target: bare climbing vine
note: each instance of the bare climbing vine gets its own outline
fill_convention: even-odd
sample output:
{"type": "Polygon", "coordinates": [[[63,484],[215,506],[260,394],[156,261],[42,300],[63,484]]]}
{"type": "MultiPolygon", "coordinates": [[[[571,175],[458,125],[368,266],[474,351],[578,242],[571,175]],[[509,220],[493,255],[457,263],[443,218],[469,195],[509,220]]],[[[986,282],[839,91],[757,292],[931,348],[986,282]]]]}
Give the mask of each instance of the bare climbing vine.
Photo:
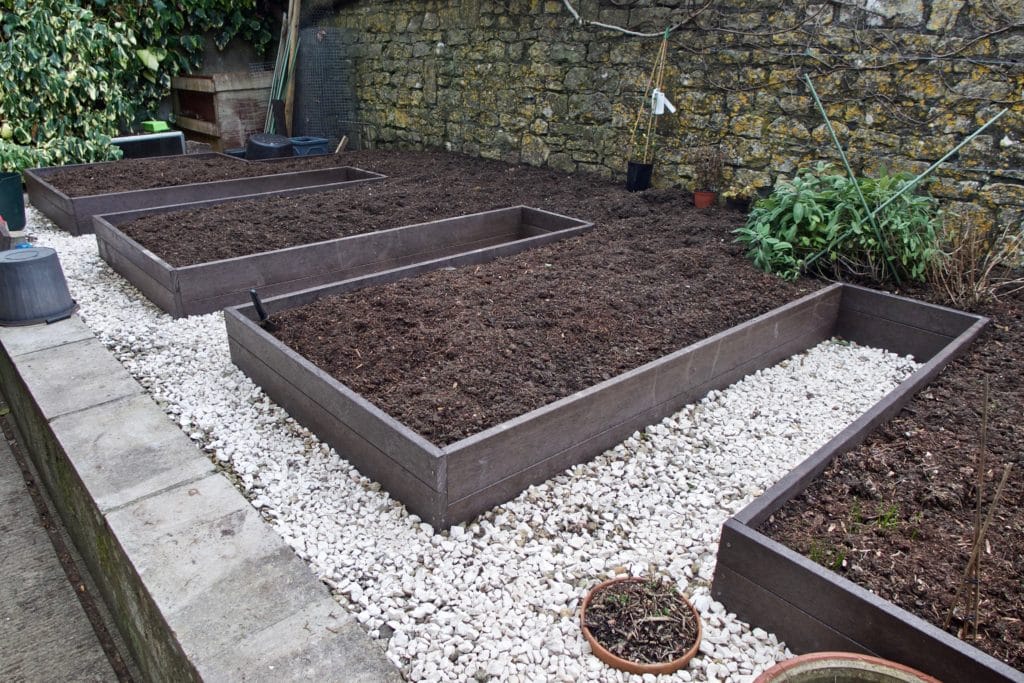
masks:
{"type": "MultiPolygon", "coordinates": [[[[1010,106],[1022,104],[1020,92],[1007,96],[981,96],[962,91],[938,66],[959,62],[984,71],[1003,84],[1014,83],[1022,74],[1021,60],[998,56],[991,40],[1024,28],[1024,16],[1015,16],[998,0],[968,0],[954,18],[949,31],[934,31],[938,38],[930,51],[921,51],[919,30],[894,31],[885,14],[852,0],[805,0],[788,5],[786,14],[793,17],[784,27],[769,30],[737,28],[729,0],[690,0],[681,4],[669,26],[660,31],[645,31],[636,26],[619,26],[587,18],[568,0],[562,0],[577,26],[612,32],[635,38],[652,38],[686,33],[686,39],[676,39],[673,48],[691,57],[689,73],[701,79],[706,90],[728,93],[747,93],[788,88],[799,91],[801,74],[808,73],[814,78],[843,78],[843,90],[825,99],[830,103],[853,101],[873,103],[889,116],[915,126],[925,125],[937,117],[919,98],[900,94],[923,69],[937,76],[946,105],[964,103],[1010,106]],[[755,53],[784,68],[767,69],[764,79],[751,83],[749,64],[742,63],[732,70],[723,69],[718,54],[722,48],[755,53]],[[872,72],[888,73],[896,94],[878,89],[871,78],[861,82],[860,76],[872,72]],[[835,29],[843,31],[843,42],[834,41],[835,29]]],[[[631,0],[609,0],[618,7],[633,6],[631,0]]]]}

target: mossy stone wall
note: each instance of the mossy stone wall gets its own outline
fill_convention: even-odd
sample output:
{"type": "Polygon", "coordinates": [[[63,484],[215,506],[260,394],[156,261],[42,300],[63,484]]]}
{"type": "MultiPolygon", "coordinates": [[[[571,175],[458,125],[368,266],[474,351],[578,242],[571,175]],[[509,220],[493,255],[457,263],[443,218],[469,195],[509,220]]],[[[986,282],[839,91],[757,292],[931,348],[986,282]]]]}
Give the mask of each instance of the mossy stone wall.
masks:
{"type": "MultiPolygon", "coordinates": [[[[1024,211],[1024,0],[802,0],[792,3],[762,0],[712,0],[706,9],[692,0],[571,0],[584,21],[598,21],[652,34],[695,14],[695,18],[671,33],[664,87],[679,113],[658,118],[655,184],[693,189],[694,170],[686,151],[700,143],[722,143],[726,161],[721,187],[728,195],[751,195],[819,160],[838,160],[830,139],[801,75],[810,74],[857,172],[923,170],[1005,106],[1012,110],[940,169],[929,186],[931,193],[977,214],[982,221],[1022,221],[1024,211]]],[[[341,5],[332,22],[347,29],[361,119],[374,127],[378,143],[391,146],[438,147],[480,156],[623,178],[632,126],[661,38],[642,38],[577,23],[561,0],[414,0],[410,2],[361,0],[341,5]]]]}

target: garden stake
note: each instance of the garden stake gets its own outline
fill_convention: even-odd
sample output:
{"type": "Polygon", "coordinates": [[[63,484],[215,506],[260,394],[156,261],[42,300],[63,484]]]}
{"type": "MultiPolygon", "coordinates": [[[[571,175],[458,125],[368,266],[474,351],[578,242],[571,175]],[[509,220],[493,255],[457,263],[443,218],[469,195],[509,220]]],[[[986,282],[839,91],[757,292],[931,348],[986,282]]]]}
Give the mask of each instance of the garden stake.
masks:
{"type": "Polygon", "coordinates": [[[264,308],[261,300],[255,288],[251,288],[249,291],[250,296],[258,316],[260,326],[266,328],[268,325],[269,317],[264,308]]]}
{"type": "Polygon", "coordinates": [[[286,47],[286,41],[288,21],[288,14],[287,11],[282,14],[282,24],[271,87],[267,113],[264,130],[265,133],[275,133],[275,122],[273,118],[273,101],[279,98],[280,92],[279,83],[282,76],[282,63],[286,47]]]}
{"type": "MultiPolygon", "coordinates": [[[[976,501],[973,544],[979,543],[979,534],[982,521],[982,514],[984,479],[984,474],[987,463],[987,444],[988,410],[990,391],[988,375],[983,377],[983,393],[982,420],[980,440],[977,464],[976,501]]],[[[979,560],[975,564],[972,576],[973,594],[974,638],[977,639],[977,629],[979,617],[980,583],[980,555],[979,560]]]]}
{"type": "MultiPolygon", "coordinates": [[[[836,133],[815,89],[809,75],[805,74],[804,77],[816,105],[824,120],[825,124],[835,146],[838,151],[848,175],[855,188],[862,205],[873,228],[886,261],[893,276],[899,285],[900,279],[895,267],[891,262],[887,247],[880,229],[873,213],[868,205],[855,175],[852,170],[844,150],[837,137],[836,133]]],[[[828,251],[842,240],[838,239],[832,244],[805,262],[809,264],[828,251]]]]}
{"type": "Polygon", "coordinates": [[[288,37],[289,57],[286,73],[287,84],[284,91],[286,129],[293,132],[293,125],[295,82],[295,73],[300,41],[298,34],[301,8],[301,0],[290,0],[291,15],[289,19],[289,33],[288,37]]]}
{"type": "MultiPolygon", "coordinates": [[[[669,29],[665,29],[662,42],[643,95],[631,132],[629,156],[632,157],[636,140],[636,134],[642,119],[653,88],[658,91],[662,92],[664,71],[667,55],[669,29]]],[[[649,163],[648,159],[651,137],[653,130],[655,116],[653,107],[651,107],[648,117],[646,132],[641,160],[642,163],[649,163]]]]}
{"type": "Polygon", "coordinates": [[[928,168],[908,183],[895,194],[876,208],[872,215],[876,214],[882,209],[907,191],[915,186],[922,180],[933,172],[937,167],[948,159],[1009,111],[1009,108],[1005,108],[979,128],[928,168]]]}

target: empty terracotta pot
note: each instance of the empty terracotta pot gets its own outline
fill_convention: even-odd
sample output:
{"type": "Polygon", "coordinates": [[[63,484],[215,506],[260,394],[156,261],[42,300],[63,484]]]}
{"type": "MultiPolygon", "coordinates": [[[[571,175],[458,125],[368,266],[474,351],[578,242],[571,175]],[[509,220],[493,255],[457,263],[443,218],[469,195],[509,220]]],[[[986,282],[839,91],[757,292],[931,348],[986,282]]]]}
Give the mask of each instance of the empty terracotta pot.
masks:
{"type": "Polygon", "coordinates": [[[712,207],[715,204],[717,193],[710,191],[698,190],[693,192],[695,207],[700,209],[712,207]]]}
{"type": "Polygon", "coordinates": [[[941,683],[938,679],[901,664],[876,657],[856,653],[838,652],[819,652],[799,656],[777,664],[760,675],[753,683],[859,683],[863,682],[878,683],[941,683]]]}

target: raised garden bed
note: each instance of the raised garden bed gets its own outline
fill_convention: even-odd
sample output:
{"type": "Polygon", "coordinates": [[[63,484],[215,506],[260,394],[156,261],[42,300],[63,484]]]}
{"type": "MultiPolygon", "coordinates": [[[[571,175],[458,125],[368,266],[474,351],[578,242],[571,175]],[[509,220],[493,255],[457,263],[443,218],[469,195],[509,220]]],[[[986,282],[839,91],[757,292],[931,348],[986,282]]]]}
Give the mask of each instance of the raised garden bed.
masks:
{"type": "MultiPolygon", "coordinates": [[[[1020,453],[1021,435],[1019,398],[1012,400],[1021,382],[1021,375],[1014,367],[1024,367],[1020,362],[1023,345],[1012,340],[1021,338],[1024,307],[1022,300],[1014,307],[983,308],[981,312],[992,317],[995,323],[988,328],[964,358],[954,363],[913,400],[898,416],[872,434],[867,443],[899,455],[915,451],[926,456],[924,449],[935,450],[937,440],[955,446],[957,441],[964,445],[961,452],[968,470],[971,465],[970,445],[977,435],[977,397],[982,377],[991,377],[993,386],[993,400],[1013,409],[993,413],[993,430],[990,442],[993,449],[999,444],[1011,459],[1020,453]],[[1009,385],[1001,396],[997,392],[1000,385],[1009,385]],[[1006,423],[996,426],[997,420],[1006,423]]],[[[556,177],[552,173],[537,169],[499,169],[494,175],[509,179],[507,183],[477,182],[491,195],[508,202],[503,193],[513,190],[517,193],[512,202],[527,199],[530,203],[573,215],[586,215],[599,221],[602,227],[593,233],[564,243],[603,242],[616,235],[639,233],[649,225],[663,225],[675,230],[682,240],[690,240],[691,248],[704,250],[696,257],[699,263],[708,264],[707,273],[714,274],[727,292],[732,288],[728,283],[743,282],[745,287],[766,292],[765,296],[771,300],[786,301],[793,297],[778,294],[771,286],[749,280],[746,271],[748,267],[736,248],[730,244],[728,229],[742,222],[741,217],[718,211],[709,212],[701,218],[711,222],[712,230],[691,219],[687,208],[672,202],[673,192],[659,191],[629,195],[598,182],[556,177]],[[535,177],[543,187],[529,191],[535,177]]],[[[371,155],[354,154],[348,157],[351,163],[397,175],[402,168],[413,168],[435,177],[437,164],[431,156],[406,153],[375,153],[371,155]]],[[[341,576],[349,577],[351,565],[361,567],[363,588],[378,575],[376,557],[363,566],[346,557],[329,566],[336,567],[341,576]]],[[[1020,541],[1020,515],[1007,511],[1006,531],[1002,537],[993,539],[994,555],[1006,555],[1005,542],[1014,540],[1011,526],[1016,527],[1017,547],[1020,541]]],[[[342,526],[344,536],[357,526],[355,519],[369,521],[377,519],[376,505],[353,505],[356,514],[336,515],[334,520],[342,519],[355,526],[342,526]]],[[[502,507],[484,518],[513,534],[517,523],[515,512],[521,509],[521,502],[517,502],[510,516],[502,507]],[[502,527],[500,519],[509,518],[502,527]]],[[[465,166],[468,174],[485,175],[496,163],[456,158],[459,164],[465,166]]],[[[926,508],[926,518],[920,526],[922,534],[936,534],[946,523],[944,518],[929,515],[926,508]]],[[[904,482],[909,478],[926,474],[923,466],[911,464],[897,469],[898,476],[892,479],[904,482]]],[[[882,578],[888,578],[886,571],[895,560],[898,569],[905,559],[896,555],[897,548],[885,553],[876,564],[883,565],[882,578]]],[[[584,506],[568,518],[574,523],[578,520],[597,519],[602,508],[584,506]]],[[[947,558],[963,554],[963,548],[954,543],[948,545],[949,552],[935,552],[933,565],[942,565],[947,558]]],[[[556,496],[573,487],[576,473],[571,477],[563,477],[560,486],[542,491],[557,491],[556,496]]],[[[869,446],[862,446],[846,455],[854,459],[842,470],[844,474],[860,465],[858,453],[869,446]]],[[[267,492],[264,501],[287,510],[288,490],[283,493],[274,493],[286,502],[279,502],[267,492]]],[[[957,480],[957,463],[951,463],[952,467],[938,475],[942,482],[957,480]]],[[[1012,607],[1020,604],[1020,592],[1007,591],[1005,602],[1012,607]]],[[[397,560],[388,560],[388,567],[396,566],[402,571],[407,557],[399,551],[397,560]]],[[[120,331],[123,325],[116,311],[107,324],[113,330],[120,331]]],[[[698,299],[703,302],[716,302],[709,309],[720,309],[719,298],[703,294],[698,299]]],[[[380,519],[391,519],[395,508],[382,505],[380,519]]],[[[444,196],[441,201],[445,203],[464,195],[463,188],[457,186],[452,197],[444,196]]],[[[920,596],[905,588],[910,610],[920,596]]],[[[1012,642],[1014,631],[1008,628],[1003,642],[1012,642]]],[[[545,345],[539,352],[544,353],[558,346],[557,342],[545,345]]],[[[808,518],[808,528],[824,530],[827,525],[812,524],[808,518]]],[[[617,279],[619,271],[609,268],[609,280],[617,279]]],[[[808,512],[796,511],[807,518],[817,515],[813,508],[808,512]]],[[[646,263],[651,259],[651,253],[643,252],[641,260],[646,263]]],[[[664,277],[666,285],[672,285],[678,278],[664,277]]],[[[524,502],[533,501],[534,493],[522,497],[524,502]]],[[[151,370],[148,376],[160,378],[165,376],[151,370]]],[[[992,562],[986,558],[985,571],[987,576],[992,562]]],[[[551,510],[561,513],[564,506],[556,505],[551,510]]],[[[815,284],[802,281],[798,285],[806,288],[815,284]]],[[[640,449],[647,447],[644,439],[638,439],[640,449]]],[[[898,599],[889,591],[885,595],[898,603],[898,599]]],[[[440,191],[448,192],[452,185],[446,184],[440,191]]],[[[900,585],[894,581],[893,590],[900,591],[900,585]]],[[[520,354],[530,358],[538,352],[520,354]]],[[[580,364],[584,364],[588,357],[580,356],[580,364]]],[[[626,533],[632,533],[632,526],[625,526],[626,533]]],[[[734,652],[743,650],[743,646],[733,647],[734,652]]],[[[300,496],[301,506],[306,507],[305,499],[300,496]]],[[[379,591],[372,594],[375,600],[379,599],[379,591]]],[[[369,628],[374,628],[379,624],[371,621],[369,628]]],[[[929,296],[918,290],[916,296],[929,296]]],[[[848,457],[842,455],[835,463],[848,457]]],[[[366,486],[354,486],[357,491],[366,486]]],[[[889,571],[895,580],[897,573],[889,571]]],[[[389,583],[382,593],[387,594],[389,583]]],[[[429,547],[429,536],[424,546],[429,547]]],[[[665,547],[676,547],[673,542],[665,547]]],[[[621,540],[625,535],[615,536],[621,540]]],[[[870,586],[876,590],[877,583],[870,586]]]]}
{"type": "MultiPolygon", "coordinates": [[[[466,520],[577,463],[586,461],[625,438],[635,430],[656,421],[715,388],[721,388],[754,371],[773,364],[834,335],[927,358],[939,353],[950,342],[944,327],[893,325],[892,320],[905,316],[926,321],[938,310],[912,301],[851,286],[833,285],[583,390],[451,442],[436,444],[391,416],[261,328],[251,305],[227,310],[226,318],[232,359],[277,402],[425,520],[439,529],[466,520]]],[[[327,296],[406,278],[418,271],[398,270],[274,299],[267,304],[272,313],[303,306],[327,296]]],[[[979,324],[976,317],[962,316],[955,319],[979,324]]],[[[896,411],[898,402],[892,398],[885,410],[896,411]]]]}
{"type": "Polygon", "coordinates": [[[256,288],[265,297],[421,262],[427,262],[461,253],[460,263],[476,263],[574,235],[593,227],[591,223],[528,207],[514,207],[351,236],[305,245],[176,268],[122,232],[118,227],[143,216],[195,207],[190,205],[97,216],[95,226],[100,255],[111,267],[135,285],[160,308],[176,317],[206,313],[249,300],[249,288],[256,288]]]}
{"type": "Polygon", "coordinates": [[[24,176],[31,203],[61,228],[75,235],[93,233],[93,215],[237,197],[304,194],[342,188],[354,183],[382,179],[383,175],[348,166],[321,167],[338,159],[312,158],[308,161],[279,160],[285,163],[243,161],[226,155],[214,153],[163,158],[132,160],[26,170],[24,176]],[[178,169],[173,178],[167,178],[160,173],[154,174],[162,184],[144,189],[115,189],[124,184],[116,181],[126,170],[167,167],[178,169]],[[100,186],[108,188],[96,194],[78,194],[57,188],[61,177],[82,172],[99,177],[100,186]],[[213,170],[203,176],[223,179],[195,182],[197,165],[212,165],[213,170]],[[109,171],[112,180],[104,184],[102,176],[109,171]]]}
{"type": "Polygon", "coordinates": [[[946,680],[1024,680],[1023,673],[813,561],[765,535],[762,527],[777,513],[802,495],[831,463],[865,439],[875,428],[889,420],[979,334],[987,319],[917,302],[912,310],[894,311],[887,325],[878,329],[885,336],[867,341],[904,354],[907,340],[924,332],[947,343],[914,354],[926,363],[892,394],[833,439],[762,496],[724,524],[711,594],[739,616],[776,633],[795,651],[844,650],[866,652],[904,663],[946,680]]]}

